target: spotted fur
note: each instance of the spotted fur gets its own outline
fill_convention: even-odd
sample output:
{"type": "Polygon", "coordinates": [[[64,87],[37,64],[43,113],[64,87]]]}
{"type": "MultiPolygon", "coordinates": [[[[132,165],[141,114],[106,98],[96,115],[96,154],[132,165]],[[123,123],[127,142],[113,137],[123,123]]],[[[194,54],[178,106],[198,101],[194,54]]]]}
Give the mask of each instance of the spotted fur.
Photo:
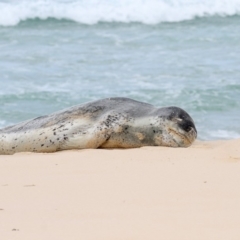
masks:
{"type": "Polygon", "coordinates": [[[61,150],[95,148],[134,148],[144,146],[159,146],[182,147],[190,146],[197,136],[197,132],[192,118],[183,110],[177,107],[157,108],[149,104],[126,98],[108,98],[73,107],[50,115],[43,116],[8,127],[0,130],[0,154],[12,154],[18,152],[55,152],[61,150]]]}

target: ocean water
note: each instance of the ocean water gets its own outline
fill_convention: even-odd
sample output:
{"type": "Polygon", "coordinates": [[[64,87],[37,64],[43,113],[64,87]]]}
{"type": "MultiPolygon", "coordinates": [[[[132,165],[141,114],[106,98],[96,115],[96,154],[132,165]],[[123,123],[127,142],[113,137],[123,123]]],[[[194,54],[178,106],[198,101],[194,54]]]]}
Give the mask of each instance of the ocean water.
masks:
{"type": "Polygon", "coordinates": [[[107,97],[119,96],[128,97],[153,104],[157,106],[177,106],[183,108],[191,115],[195,122],[198,130],[198,139],[205,140],[240,138],[240,0],[111,0],[40,0],[36,1],[26,0],[0,0],[0,128],[12,124],[85,102],[107,97]]]}

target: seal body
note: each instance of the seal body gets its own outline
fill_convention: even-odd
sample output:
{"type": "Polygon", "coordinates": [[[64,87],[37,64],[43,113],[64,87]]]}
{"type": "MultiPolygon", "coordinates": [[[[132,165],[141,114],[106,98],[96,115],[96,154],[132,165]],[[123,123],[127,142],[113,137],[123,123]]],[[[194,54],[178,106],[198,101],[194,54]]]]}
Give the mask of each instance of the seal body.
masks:
{"type": "Polygon", "coordinates": [[[135,148],[143,146],[158,146],[181,147],[189,147],[198,135],[192,118],[182,109],[175,107],[156,108],[152,105],[127,98],[108,98],[72,107],[68,109],[48,115],[35,118],[0,130],[0,154],[12,154],[18,152],[53,152],[61,150],[97,148],[135,148]]]}

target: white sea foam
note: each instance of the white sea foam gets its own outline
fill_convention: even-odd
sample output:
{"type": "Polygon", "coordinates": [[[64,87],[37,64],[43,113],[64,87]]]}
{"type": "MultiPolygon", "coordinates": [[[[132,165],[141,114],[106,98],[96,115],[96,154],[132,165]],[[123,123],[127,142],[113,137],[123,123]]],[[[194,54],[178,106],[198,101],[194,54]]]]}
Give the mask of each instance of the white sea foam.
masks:
{"type": "Polygon", "coordinates": [[[209,133],[210,137],[209,135],[208,139],[235,139],[240,138],[240,134],[236,132],[232,131],[224,130],[218,129],[220,130],[210,131],[209,133]]]}
{"type": "Polygon", "coordinates": [[[13,26],[24,20],[37,18],[44,19],[50,18],[71,20],[85,24],[95,24],[99,22],[122,22],[126,23],[133,22],[138,22],[146,24],[156,24],[162,22],[175,22],[192,19],[198,17],[217,15],[224,16],[230,16],[240,14],[240,0],[117,0],[113,1],[109,0],[34,0],[16,0],[6,1],[0,0],[0,25],[5,26],[13,26]]]}

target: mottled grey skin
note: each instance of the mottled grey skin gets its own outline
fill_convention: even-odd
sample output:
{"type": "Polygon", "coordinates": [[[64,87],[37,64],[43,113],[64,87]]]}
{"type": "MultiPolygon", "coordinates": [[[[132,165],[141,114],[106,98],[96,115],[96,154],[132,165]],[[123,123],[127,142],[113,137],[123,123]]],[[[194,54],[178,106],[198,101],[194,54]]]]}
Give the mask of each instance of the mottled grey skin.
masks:
{"type": "Polygon", "coordinates": [[[13,154],[17,152],[53,152],[61,150],[74,149],[99,148],[135,148],[143,146],[158,146],[181,147],[189,147],[198,135],[192,118],[182,109],[175,107],[157,108],[149,104],[126,98],[108,98],[72,107],[68,109],[20,123],[0,130],[0,154],[13,154]]]}

